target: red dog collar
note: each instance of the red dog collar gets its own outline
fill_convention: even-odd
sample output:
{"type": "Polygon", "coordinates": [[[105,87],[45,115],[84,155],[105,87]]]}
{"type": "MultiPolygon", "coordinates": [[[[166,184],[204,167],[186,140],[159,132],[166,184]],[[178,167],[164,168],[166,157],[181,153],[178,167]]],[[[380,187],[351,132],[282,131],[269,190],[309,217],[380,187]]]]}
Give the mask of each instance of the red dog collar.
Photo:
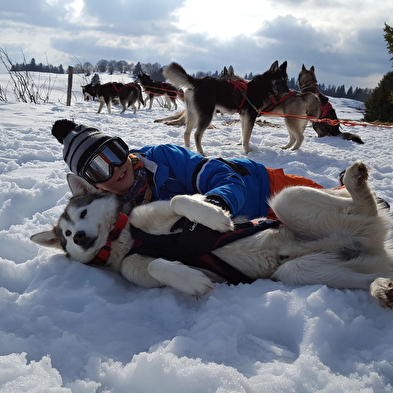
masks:
{"type": "Polygon", "coordinates": [[[106,244],[103,246],[98,254],[93,260],[88,263],[88,265],[100,266],[104,266],[109,258],[111,254],[111,250],[112,242],[118,239],[122,230],[124,229],[128,221],[129,217],[123,213],[119,213],[116,223],[114,227],[110,232],[108,236],[106,244]]]}

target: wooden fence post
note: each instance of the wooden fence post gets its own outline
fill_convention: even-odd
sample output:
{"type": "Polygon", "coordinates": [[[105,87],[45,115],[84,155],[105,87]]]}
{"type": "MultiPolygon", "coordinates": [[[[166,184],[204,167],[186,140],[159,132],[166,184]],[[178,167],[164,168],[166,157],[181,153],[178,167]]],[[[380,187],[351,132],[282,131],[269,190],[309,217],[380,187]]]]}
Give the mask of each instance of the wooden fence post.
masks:
{"type": "Polygon", "coordinates": [[[73,76],[73,67],[69,66],[68,69],[68,80],[67,97],[67,104],[65,105],[70,106],[71,104],[72,84],[73,76]]]}

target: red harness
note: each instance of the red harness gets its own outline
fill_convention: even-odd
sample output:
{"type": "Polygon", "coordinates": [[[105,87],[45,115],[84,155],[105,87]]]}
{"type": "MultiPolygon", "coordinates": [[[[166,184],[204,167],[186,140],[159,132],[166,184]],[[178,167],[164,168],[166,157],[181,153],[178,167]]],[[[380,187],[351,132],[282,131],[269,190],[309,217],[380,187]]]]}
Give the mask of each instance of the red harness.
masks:
{"type": "MultiPolygon", "coordinates": [[[[321,113],[320,118],[326,118],[328,114],[333,108],[328,99],[325,104],[322,106],[321,104],[321,113]]],[[[318,96],[323,94],[317,89],[315,89],[314,93],[318,95],[318,96]]]]}
{"type": "Polygon", "coordinates": [[[123,213],[119,213],[118,218],[114,227],[110,232],[106,244],[101,249],[97,256],[91,261],[86,264],[97,266],[104,266],[110,256],[112,248],[112,242],[118,239],[122,230],[126,227],[129,217],[123,213]]]}
{"type": "Polygon", "coordinates": [[[244,80],[240,79],[234,80],[228,79],[227,81],[233,85],[234,90],[233,91],[233,96],[235,104],[240,99],[239,95],[241,95],[241,97],[240,101],[237,105],[239,114],[241,111],[243,106],[246,99],[248,88],[248,82],[244,80]]]}
{"type": "Polygon", "coordinates": [[[302,92],[311,92],[317,95],[318,95],[319,98],[321,103],[320,110],[321,108],[321,113],[319,118],[325,118],[329,117],[327,116],[330,110],[331,111],[333,108],[328,99],[316,88],[309,88],[305,89],[302,89],[302,92]],[[325,97],[326,101],[324,105],[322,105],[321,95],[323,97],[325,97]]]}
{"type": "Polygon", "coordinates": [[[264,108],[262,112],[269,112],[273,109],[278,105],[286,100],[291,97],[295,95],[297,95],[298,92],[294,90],[290,90],[286,95],[282,97],[278,100],[276,100],[275,96],[271,95],[270,97],[271,105],[266,108],[264,108]]]}
{"type": "MultiPolygon", "coordinates": [[[[231,284],[246,283],[250,283],[255,280],[250,278],[215,255],[211,251],[200,256],[198,253],[189,255],[180,250],[177,246],[180,233],[172,233],[168,235],[152,235],[130,225],[131,234],[134,241],[133,245],[126,255],[127,256],[135,253],[156,258],[164,258],[170,260],[178,260],[186,265],[209,270],[219,275],[231,284]]],[[[266,220],[257,221],[249,221],[245,223],[236,225],[236,229],[222,234],[212,247],[212,250],[222,247],[227,244],[242,238],[270,228],[278,228],[281,222],[277,220],[266,220]]],[[[106,243],[97,256],[86,265],[100,266],[104,266],[110,256],[112,248],[112,242],[119,238],[121,232],[128,223],[129,217],[120,212],[116,223],[109,235],[106,243]]]]}

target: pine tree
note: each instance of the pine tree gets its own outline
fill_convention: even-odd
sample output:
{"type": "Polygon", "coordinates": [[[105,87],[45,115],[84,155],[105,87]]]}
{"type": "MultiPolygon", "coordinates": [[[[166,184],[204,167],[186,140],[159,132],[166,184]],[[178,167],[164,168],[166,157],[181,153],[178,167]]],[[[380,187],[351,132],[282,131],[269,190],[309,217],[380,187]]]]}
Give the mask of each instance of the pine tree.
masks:
{"type": "MultiPolygon", "coordinates": [[[[383,30],[385,32],[384,37],[384,38],[386,42],[386,46],[389,54],[393,55],[393,28],[385,23],[385,26],[383,30]]],[[[393,57],[389,59],[392,61],[393,61],[393,57]]]]}
{"type": "Polygon", "coordinates": [[[365,113],[364,120],[370,122],[374,121],[389,122],[393,122],[393,102],[389,99],[392,93],[393,87],[393,70],[385,75],[374,90],[369,100],[366,101],[365,105],[366,109],[365,113]]]}
{"type": "MultiPolygon", "coordinates": [[[[393,122],[393,104],[392,100],[393,82],[393,72],[391,71],[385,75],[374,90],[370,98],[365,103],[366,108],[364,120],[370,122],[374,121],[389,122],[393,122]]],[[[385,23],[385,26],[383,30],[385,32],[384,37],[389,54],[393,54],[393,28],[385,23]]],[[[393,60],[393,56],[392,58],[389,60],[393,60]]]]}

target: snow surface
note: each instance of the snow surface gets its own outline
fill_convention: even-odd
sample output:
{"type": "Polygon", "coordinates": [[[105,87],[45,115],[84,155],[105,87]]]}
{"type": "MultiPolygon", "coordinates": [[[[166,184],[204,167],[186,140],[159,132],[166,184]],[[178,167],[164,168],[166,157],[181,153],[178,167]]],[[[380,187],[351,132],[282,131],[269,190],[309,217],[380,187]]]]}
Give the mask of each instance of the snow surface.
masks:
{"type": "MultiPolygon", "coordinates": [[[[0,392],[74,393],[113,392],[227,393],[294,392],[391,392],[393,388],[393,314],[379,307],[365,291],[332,289],[321,285],[291,287],[267,280],[260,280],[250,285],[230,286],[216,283],[214,291],[199,301],[168,288],[149,290],[133,286],[115,274],[68,260],[56,251],[40,247],[29,241],[30,235],[54,224],[70,196],[65,176],[67,169],[62,159],[62,147],[49,133],[54,120],[65,118],[96,127],[109,135],[120,136],[132,147],[165,143],[183,144],[183,127],[169,127],[152,121],[173,113],[156,103],[152,110],[142,109],[134,115],[130,109],[120,116],[120,107],[113,107],[113,114],[97,114],[98,102],[83,102],[80,86],[84,82],[80,76],[74,77],[72,106],[66,107],[66,75],[54,77],[50,103],[37,105],[15,102],[7,74],[0,75],[0,85],[7,90],[9,102],[0,104],[0,392]]],[[[310,126],[306,130],[304,143],[299,151],[284,151],[278,148],[286,143],[288,137],[282,118],[268,118],[275,126],[255,127],[251,140],[253,151],[247,156],[274,168],[282,167],[287,172],[309,177],[327,187],[337,186],[337,175],[358,158],[369,166],[372,186],[378,195],[393,203],[391,140],[393,129],[359,126],[343,128],[361,136],[366,144],[360,145],[332,137],[319,138],[310,126]]],[[[222,158],[244,157],[240,145],[240,123],[222,124],[239,118],[235,115],[214,117],[215,129],[206,131],[202,142],[208,155],[222,158]]],[[[363,104],[352,100],[330,99],[341,119],[361,120],[363,104]]],[[[129,76],[108,76],[105,81],[130,81],[129,76]]]]}

